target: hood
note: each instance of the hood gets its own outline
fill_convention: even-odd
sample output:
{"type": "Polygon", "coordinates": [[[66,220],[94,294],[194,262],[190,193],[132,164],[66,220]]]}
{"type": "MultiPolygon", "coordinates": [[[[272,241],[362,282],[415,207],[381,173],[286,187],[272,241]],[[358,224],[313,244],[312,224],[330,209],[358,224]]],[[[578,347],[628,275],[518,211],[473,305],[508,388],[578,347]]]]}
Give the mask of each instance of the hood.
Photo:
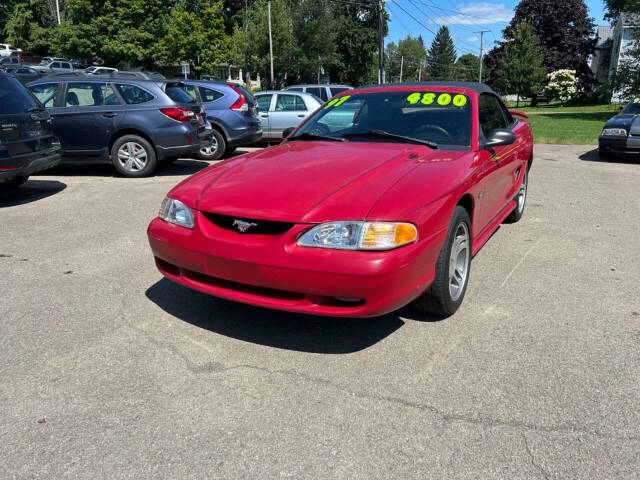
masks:
{"type": "MultiPolygon", "coordinates": [[[[315,142],[295,141],[232,159],[204,170],[186,180],[171,192],[171,196],[198,210],[241,217],[291,222],[313,223],[339,219],[365,219],[372,208],[386,192],[415,169],[428,164],[429,159],[442,156],[442,152],[418,145],[385,143],[342,142],[315,142]]],[[[462,152],[448,152],[459,156],[462,152]]]]}
{"type": "Polygon", "coordinates": [[[630,114],[618,114],[613,117],[606,122],[604,128],[624,128],[629,132],[636,133],[640,133],[640,124],[638,116],[630,114]]]}

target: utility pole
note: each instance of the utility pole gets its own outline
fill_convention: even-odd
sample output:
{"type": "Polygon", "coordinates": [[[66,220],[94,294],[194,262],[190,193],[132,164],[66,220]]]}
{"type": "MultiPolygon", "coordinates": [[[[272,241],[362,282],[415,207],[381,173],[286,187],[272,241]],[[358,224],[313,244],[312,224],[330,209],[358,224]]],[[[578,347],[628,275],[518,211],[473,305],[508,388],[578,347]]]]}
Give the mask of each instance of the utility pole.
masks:
{"type": "Polygon", "coordinates": [[[62,24],[61,23],[60,12],[59,4],[59,0],[56,0],[56,7],[57,17],[58,25],[62,24]]]}
{"type": "Polygon", "coordinates": [[[418,80],[420,83],[421,79],[421,75],[422,61],[420,61],[419,66],[418,80]]]}
{"type": "Polygon", "coordinates": [[[479,78],[479,82],[482,83],[483,58],[483,41],[484,33],[488,33],[491,31],[489,30],[482,30],[484,31],[474,32],[472,33],[479,34],[480,34],[480,57],[479,78]]]}
{"type": "Polygon", "coordinates": [[[378,0],[379,26],[378,30],[379,38],[379,68],[378,81],[380,84],[384,83],[384,45],[383,23],[383,19],[384,5],[383,0],[378,0]]]}
{"type": "Polygon", "coordinates": [[[402,82],[403,72],[403,56],[401,56],[401,62],[400,75],[399,82],[402,82]]]}
{"type": "Polygon", "coordinates": [[[270,62],[270,79],[271,83],[270,85],[271,89],[275,88],[274,85],[274,80],[273,57],[273,52],[271,22],[271,14],[270,1],[267,2],[268,10],[268,20],[269,40],[270,62]]]}

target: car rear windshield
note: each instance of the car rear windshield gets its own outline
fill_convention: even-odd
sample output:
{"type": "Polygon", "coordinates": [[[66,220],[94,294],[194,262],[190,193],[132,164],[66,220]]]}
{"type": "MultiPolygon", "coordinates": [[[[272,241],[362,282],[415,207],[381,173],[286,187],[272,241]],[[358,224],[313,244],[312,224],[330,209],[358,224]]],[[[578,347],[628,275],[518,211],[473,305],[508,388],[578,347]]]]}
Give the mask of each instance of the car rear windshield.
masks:
{"type": "Polygon", "coordinates": [[[640,97],[638,97],[633,100],[627,104],[623,110],[620,112],[623,114],[633,114],[635,115],[640,114],[640,97]]]}
{"type": "Polygon", "coordinates": [[[423,91],[384,91],[346,95],[335,98],[318,111],[299,129],[294,138],[302,136],[318,136],[331,137],[345,141],[402,142],[399,137],[436,144],[441,148],[462,149],[470,147],[471,139],[471,101],[467,95],[460,93],[421,90],[423,91]]]}
{"type": "Polygon", "coordinates": [[[29,93],[15,78],[2,75],[0,77],[0,115],[7,114],[16,114],[25,113],[30,110],[42,108],[29,93]]]}
{"type": "Polygon", "coordinates": [[[189,95],[189,94],[182,86],[182,84],[174,83],[168,83],[166,86],[165,92],[171,99],[177,103],[195,103],[198,101],[189,95]]]}

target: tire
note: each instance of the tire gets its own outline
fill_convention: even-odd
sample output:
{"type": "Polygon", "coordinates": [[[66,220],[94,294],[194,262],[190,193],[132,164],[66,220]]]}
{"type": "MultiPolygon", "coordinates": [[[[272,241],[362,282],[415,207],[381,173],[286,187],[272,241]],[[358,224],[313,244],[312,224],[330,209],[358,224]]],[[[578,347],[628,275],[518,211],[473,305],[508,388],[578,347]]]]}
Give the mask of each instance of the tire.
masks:
{"type": "Polygon", "coordinates": [[[124,176],[134,178],[150,176],[157,168],[157,159],[155,150],[151,144],[145,139],[136,135],[125,135],[116,139],[111,149],[111,161],[117,171],[124,176]]]}
{"type": "Polygon", "coordinates": [[[226,151],[225,149],[225,154],[229,154],[234,152],[236,151],[238,147],[236,146],[227,146],[226,151]]]}
{"type": "Polygon", "coordinates": [[[525,210],[527,194],[528,186],[528,170],[526,167],[524,171],[524,176],[517,194],[514,198],[517,204],[516,208],[511,212],[504,222],[507,223],[515,223],[519,221],[522,217],[525,210]]]}
{"type": "Polygon", "coordinates": [[[18,176],[6,182],[0,183],[0,189],[7,190],[13,189],[18,187],[22,185],[27,182],[27,181],[29,177],[28,175],[26,176],[18,176]]]}
{"type": "Polygon", "coordinates": [[[214,129],[212,132],[213,136],[210,144],[200,150],[197,155],[197,158],[208,161],[217,160],[221,159],[225,153],[226,147],[226,141],[223,135],[218,131],[214,129]]]}
{"type": "Polygon", "coordinates": [[[467,289],[471,266],[472,239],[470,218],[465,208],[458,206],[454,210],[448,230],[447,237],[436,263],[436,275],[430,288],[420,297],[415,300],[412,305],[419,311],[443,317],[448,317],[455,313],[462,303],[467,289]],[[451,266],[455,267],[455,273],[450,275],[451,266]],[[455,244],[457,253],[451,255],[455,244]]]}

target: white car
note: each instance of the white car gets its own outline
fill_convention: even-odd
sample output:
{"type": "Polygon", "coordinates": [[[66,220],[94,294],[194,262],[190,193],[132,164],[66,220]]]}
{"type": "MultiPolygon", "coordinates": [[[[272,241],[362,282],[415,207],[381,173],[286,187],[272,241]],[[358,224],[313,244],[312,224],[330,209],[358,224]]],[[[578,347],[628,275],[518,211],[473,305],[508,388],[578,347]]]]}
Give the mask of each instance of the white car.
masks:
{"type": "Polygon", "coordinates": [[[90,66],[84,70],[84,72],[90,75],[99,75],[108,74],[114,72],[118,72],[118,69],[109,67],[94,66],[90,66]]]}
{"type": "Polygon", "coordinates": [[[12,55],[17,55],[22,52],[22,50],[13,46],[9,44],[4,44],[0,43],[0,57],[8,57],[12,55]]]}

